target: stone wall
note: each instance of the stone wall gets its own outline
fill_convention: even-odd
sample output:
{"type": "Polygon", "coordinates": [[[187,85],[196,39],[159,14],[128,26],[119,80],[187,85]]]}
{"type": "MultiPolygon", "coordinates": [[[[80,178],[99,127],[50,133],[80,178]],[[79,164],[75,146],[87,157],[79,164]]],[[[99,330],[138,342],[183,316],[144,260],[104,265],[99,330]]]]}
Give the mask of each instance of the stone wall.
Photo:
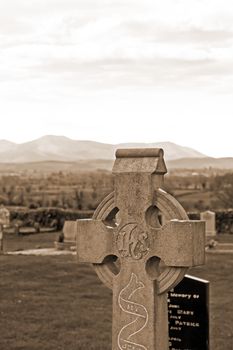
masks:
{"type": "MultiPolygon", "coordinates": [[[[214,211],[216,214],[216,232],[219,233],[224,233],[233,234],[233,209],[228,209],[230,210],[218,210],[214,211]]],[[[195,220],[199,220],[200,218],[200,213],[192,212],[193,213],[188,213],[190,219],[195,220]]]]}
{"type": "MultiPolygon", "coordinates": [[[[28,209],[17,208],[15,209],[10,209],[10,222],[14,224],[14,223],[19,222],[23,226],[31,226],[33,227],[35,223],[39,223],[41,227],[51,227],[56,226],[58,230],[61,230],[66,219],[67,220],[73,220],[92,217],[94,211],[67,210],[56,208],[50,208],[28,209]]],[[[228,210],[221,210],[215,211],[216,215],[216,229],[217,233],[226,233],[233,234],[233,208],[228,210]]],[[[195,220],[200,220],[200,213],[196,212],[191,212],[193,213],[188,213],[190,219],[195,220]]]]}
{"type": "Polygon", "coordinates": [[[74,220],[93,217],[93,211],[68,210],[56,208],[48,208],[30,209],[26,209],[18,208],[16,209],[10,209],[10,221],[12,225],[17,223],[21,226],[25,226],[32,227],[37,223],[42,227],[56,227],[56,229],[61,230],[65,221],[68,220],[74,220]]]}
{"type": "Polygon", "coordinates": [[[221,211],[216,211],[216,225],[217,233],[228,233],[233,234],[233,209],[229,210],[221,211]]]}

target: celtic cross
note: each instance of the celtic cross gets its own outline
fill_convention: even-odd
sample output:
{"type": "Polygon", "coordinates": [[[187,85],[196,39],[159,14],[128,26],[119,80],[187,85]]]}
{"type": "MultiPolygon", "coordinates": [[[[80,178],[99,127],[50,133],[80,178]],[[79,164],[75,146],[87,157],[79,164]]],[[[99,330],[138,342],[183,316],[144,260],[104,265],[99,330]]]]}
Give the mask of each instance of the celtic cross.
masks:
{"type": "Polygon", "coordinates": [[[114,192],[105,198],[96,210],[91,220],[77,220],[77,252],[79,261],[92,263],[99,277],[107,286],[113,290],[113,317],[112,350],[168,350],[168,342],[167,291],[174,287],[183,277],[188,267],[204,264],[204,252],[205,232],[204,223],[200,221],[190,221],[181,205],[171,196],[161,189],[166,168],[162,149],[122,149],[117,151],[113,171],[115,186],[114,192]],[[166,223],[162,226],[159,213],[165,217],[166,223]]]}

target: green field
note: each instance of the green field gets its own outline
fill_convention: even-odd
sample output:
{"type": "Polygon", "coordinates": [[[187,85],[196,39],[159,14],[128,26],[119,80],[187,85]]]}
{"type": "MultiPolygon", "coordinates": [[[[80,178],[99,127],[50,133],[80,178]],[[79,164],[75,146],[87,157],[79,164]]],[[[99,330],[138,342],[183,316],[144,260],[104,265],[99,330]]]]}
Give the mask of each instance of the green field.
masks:
{"type": "MultiPolygon", "coordinates": [[[[75,256],[61,256],[53,257],[25,256],[21,255],[17,256],[0,256],[0,327],[1,331],[0,350],[78,350],[111,350],[111,292],[99,281],[91,267],[87,265],[78,265],[75,256]]],[[[210,281],[210,314],[211,350],[232,350],[233,338],[233,273],[233,255],[216,255],[212,254],[207,256],[207,261],[204,267],[192,269],[189,273],[210,281]]],[[[30,236],[8,238],[5,246],[13,250],[18,249],[21,241],[21,247],[31,248],[36,246],[47,247],[51,246],[57,234],[42,234],[30,236]],[[39,243],[43,240],[43,244],[39,243]]]]}

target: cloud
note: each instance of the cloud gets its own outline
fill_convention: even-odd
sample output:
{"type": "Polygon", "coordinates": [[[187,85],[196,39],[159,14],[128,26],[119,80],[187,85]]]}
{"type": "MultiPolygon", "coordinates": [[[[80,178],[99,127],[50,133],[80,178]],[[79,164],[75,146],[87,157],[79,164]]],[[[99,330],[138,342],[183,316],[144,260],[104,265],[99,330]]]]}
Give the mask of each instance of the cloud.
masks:
{"type": "Polygon", "coordinates": [[[79,0],[20,0],[8,0],[7,4],[0,6],[0,82],[17,82],[16,91],[21,79],[22,84],[35,84],[39,81],[42,86],[60,84],[60,90],[68,86],[78,88],[111,88],[123,86],[184,86],[191,87],[200,85],[211,89],[219,84],[217,76],[226,82],[226,88],[231,87],[233,78],[231,62],[233,58],[233,16],[229,0],[213,0],[210,7],[208,0],[180,0],[175,2],[171,0],[158,1],[146,0],[142,2],[138,0],[113,1],[79,0]]]}
{"type": "Polygon", "coordinates": [[[156,58],[148,60],[134,61],[130,59],[111,59],[95,61],[87,63],[82,63],[69,60],[59,60],[53,61],[49,64],[38,66],[35,70],[39,76],[45,78],[49,76],[51,81],[57,82],[64,87],[85,88],[106,89],[114,87],[152,87],[157,87],[194,88],[210,88],[211,83],[215,89],[221,79],[221,85],[225,80],[225,84],[232,84],[232,75],[231,81],[228,73],[231,68],[231,64],[220,64],[216,61],[207,59],[199,60],[189,60],[169,58],[156,58]]]}

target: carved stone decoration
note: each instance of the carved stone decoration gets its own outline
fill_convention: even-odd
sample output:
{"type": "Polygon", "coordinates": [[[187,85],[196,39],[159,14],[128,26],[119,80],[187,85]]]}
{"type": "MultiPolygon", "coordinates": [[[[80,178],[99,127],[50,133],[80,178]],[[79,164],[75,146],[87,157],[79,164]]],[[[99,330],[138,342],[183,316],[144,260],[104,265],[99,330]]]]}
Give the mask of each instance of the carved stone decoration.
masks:
{"type": "Polygon", "coordinates": [[[133,223],[128,223],[119,228],[118,231],[116,241],[117,246],[119,254],[122,257],[131,257],[131,258],[136,260],[140,259],[146,255],[148,253],[149,249],[149,239],[148,234],[149,233],[138,230],[138,227],[136,222],[131,222],[133,223]]]}
{"type": "Polygon", "coordinates": [[[112,350],[168,350],[168,332],[167,301],[166,292],[175,286],[184,276],[188,267],[204,264],[205,230],[204,223],[199,221],[190,221],[181,205],[171,196],[161,189],[166,168],[163,158],[163,151],[159,149],[126,149],[117,151],[113,171],[115,183],[115,190],[105,198],[95,211],[92,220],[77,220],[77,252],[79,261],[92,263],[99,277],[107,286],[113,290],[113,323],[112,350]],[[160,225],[158,217],[160,211],[166,218],[166,225],[160,225]],[[113,219],[118,211],[119,219],[117,223],[113,219]],[[164,266],[160,267],[162,261],[164,266]]]}
{"type": "Polygon", "coordinates": [[[134,339],[138,333],[143,332],[143,329],[147,326],[148,318],[148,312],[145,306],[137,302],[137,293],[141,289],[146,287],[144,285],[139,279],[133,272],[127,285],[123,287],[119,294],[118,300],[118,304],[122,311],[131,316],[135,318],[127,324],[123,326],[120,330],[118,334],[118,345],[119,349],[124,350],[128,348],[130,349],[134,348],[135,349],[148,350],[145,346],[141,344],[135,343],[134,339]]]}

